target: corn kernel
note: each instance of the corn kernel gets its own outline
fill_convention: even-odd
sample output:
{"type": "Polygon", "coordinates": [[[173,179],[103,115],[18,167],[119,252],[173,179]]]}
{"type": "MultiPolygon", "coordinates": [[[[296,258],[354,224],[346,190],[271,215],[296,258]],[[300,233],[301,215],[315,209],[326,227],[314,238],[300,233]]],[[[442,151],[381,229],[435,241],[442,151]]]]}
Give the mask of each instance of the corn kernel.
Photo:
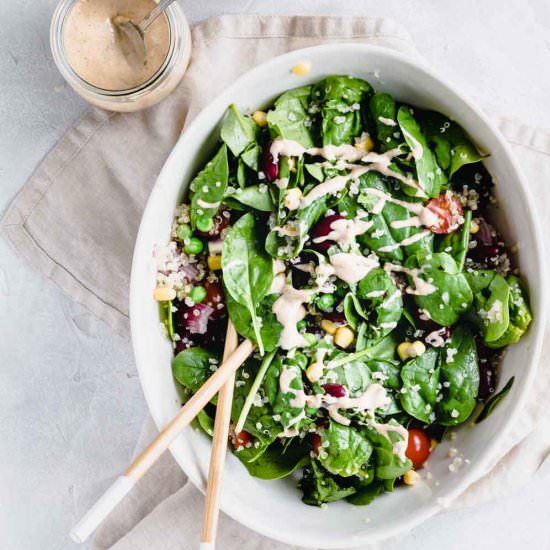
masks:
{"type": "Polygon", "coordinates": [[[298,188],[289,189],[285,192],[284,203],[285,207],[292,211],[293,210],[297,210],[300,206],[300,201],[302,197],[302,191],[298,188]]]}
{"type": "Polygon", "coordinates": [[[478,233],[479,229],[480,229],[478,223],[474,220],[472,220],[470,226],[470,234],[474,234],[478,233]]]}
{"type": "Polygon", "coordinates": [[[267,124],[267,113],[263,111],[257,110],[252,114],[252,118],[258,126],[264,128],[267,124]]]}
{"type": "Polygon", "coordinates": [[[321,322],[321,327],[326,333],[330,335],[334,335],[336,331],[337,328],[333,322],[327,319],[323,319],[321,322]]]}
{"type": "Polygon", "coordinates": [[[309,61],[305,61],[295,65],[291,70],[292,73],[297,76],[304,76],[310,73],[311,69],[311,64],[309,61]]]}
{"type": "Polygon", "coordinates": [[[337,328],[334,335],[334,343],[338,346],[344,349],[348,348],[353,342],[355,337],[354,332],[347,326],[343,326],[337,328]]]}
{"type": "Polygon", "coordinates": [[[397,353],[401,360],[405,361],[408,359],[421,356],[426,350],[424,343],[420,341],[411,342],[404,342],[400,343],[397,347],[397,353]]]}
{"type": "Polygon", "coordinates": [[[212,256],[208,256],[207,261],[208,266],[210,270],[214,271],[221,270],[222,266],[221,261],[221,255],[216,255],[212,256]]]}
{"type": "Polygon", "coordinates": [[[374,143],[371,137],[367,134],[363,139],[355,143],[355,148],[356,148],[360,151],[367,153],[372,150],[374,149],[374,143]]]}
{"type": "Polygon", "coordinates": [[[176,298],[176,292],[173,288],[165,287],[157,287],[154,291],[153,296],[156,301],[163,302],[172,300],[176,298]]]}
{"type": "Polygon", "coordinates": [[[415,485],[419,482],[421,478],[420,475],[414,470],[412,469],[407,472],[403,475],[403,480],[405,484],[411,486],[415,485]]]}
{"type": "Polygon", "coordinates": [[[323,363],[313,362],[306,370],[306,375],[309,381],[313,383],[318,382],[321,377],[323,373],[323,363]]]}
{"type": "Polygon", "coordinates": [[[431,438],[430,443],[430,451],[431,451],[436,448],[439,443],[435,438],[431,438]]]}

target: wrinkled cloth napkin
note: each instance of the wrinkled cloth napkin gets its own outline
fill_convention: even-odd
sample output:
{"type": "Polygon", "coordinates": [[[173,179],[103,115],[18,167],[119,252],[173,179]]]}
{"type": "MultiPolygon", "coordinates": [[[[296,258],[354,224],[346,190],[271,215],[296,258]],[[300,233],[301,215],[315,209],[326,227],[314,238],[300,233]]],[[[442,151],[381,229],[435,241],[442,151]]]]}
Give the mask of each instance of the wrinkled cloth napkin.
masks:
{"type": "MultiPolygon", "coordinates": [[[[128,294],[131,257],[141,214],[158,172],[182,130],[203,107],[243,72],[272,57],[294,49],[330,42],[359,42],[379,45],[418,56],[409,34],[400,26],[390,20],[365,17],[275,17],[240,15],[215,18],[192,28],[193,52],[189,70],[177,90],[161,104],[146,111],[130,114],[118,114],[92,109],[65,136],[47,156],[13,202],[2,220],[2,232],[20,254],[67,293],[120,333],[128,334],[128,294]]],[[[100,528],[93,545],[95,549],[127,550],[190,549],[197,547],[202,519],[202,495],[191,485],[170,455],[166,454],[100,528]]],[[[483,478],[469,488],[452,506],[467,506],[494,498],[523,484],[530,479],[550,451],[550,417],[547,412],[550,392],[550,367],[541,363],[536,384],[521,417],[502,444],[498,458],[483,478]]],[[[495,122],[512,145],[528,178],[539,211],[539,221],[543,234],[550,234],[550,219],[542,213],[550,199],[550,135],[510,120],[493,116],[495,122]]],[[[222,515],[219,536],[223,549],[281,549],[289,547],[263,538],[222,515]]],[[[144,426],[138,449],[154,436],[156,429],[149,419],[144,426]]]]}

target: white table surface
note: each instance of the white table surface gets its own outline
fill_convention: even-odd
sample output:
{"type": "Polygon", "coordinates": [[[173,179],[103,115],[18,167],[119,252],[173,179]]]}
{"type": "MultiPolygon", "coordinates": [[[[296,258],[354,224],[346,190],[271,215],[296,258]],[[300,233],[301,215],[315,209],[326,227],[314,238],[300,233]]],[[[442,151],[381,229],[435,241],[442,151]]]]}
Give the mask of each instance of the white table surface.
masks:
{"type": "MultiPolygon", "coordinates": [[[[6,242],[0,241],[0,550],[63,550],[77,547],[67,537],[68,530],[114,476],[125,466],[132,452],[146,409],[133,363],[130,343],[120,338],[17,258],[6,242]]],[[[480,104],[550,130],[550,2],[543,0],[287,0],[183,0],[182,4],[192,23],[220,13],[254,12],[296,14],[365,14],[394,17],[410,30],[419,49],[440,73],[454,82],[480,104]]],[[[0,212],[5,208],[46,152],[87,107],[66,85],[55,68],[49,51],[48,28],[56,0],[1,0],[0,9],[0,212]]],[[[393,548],[412,550],[440,549],[443,540],[446,550],[482,549],[550,548],[550,522],[548,518],[549,475],[539,475],[526,488],[504,499],[468,510],[446,512],[419,527],[393,548]]]]}

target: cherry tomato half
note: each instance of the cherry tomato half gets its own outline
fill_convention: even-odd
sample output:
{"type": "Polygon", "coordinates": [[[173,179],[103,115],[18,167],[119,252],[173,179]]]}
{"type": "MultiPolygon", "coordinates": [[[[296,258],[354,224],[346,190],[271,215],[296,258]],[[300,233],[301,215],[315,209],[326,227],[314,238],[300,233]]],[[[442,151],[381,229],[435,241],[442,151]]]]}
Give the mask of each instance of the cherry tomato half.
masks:
{"type": "Polygon", "coordinates": [[[459,227],[463,220],[463,210],[459,199],[450,192],[445,192],[438,197],[430,200],[425,208],[437,215],[437,223],[427,228],[433,232],[439,234],[447,234],[453,232],[459,227]]]}
{"type": "Polygon", "coordinates": [[[232,441],[234,448],[245,447],[252,442],[252,435],[244,430],[233,436],[232,441]]]}
{"type": "Polygon", "coordinates": [[[408,445],[405,454],[410,459],[413,464],[414,468],[420,468],[425,463],[429,456],[431,444],[430,439],[422,429],[416,428],[409,429],[408,445]]]}

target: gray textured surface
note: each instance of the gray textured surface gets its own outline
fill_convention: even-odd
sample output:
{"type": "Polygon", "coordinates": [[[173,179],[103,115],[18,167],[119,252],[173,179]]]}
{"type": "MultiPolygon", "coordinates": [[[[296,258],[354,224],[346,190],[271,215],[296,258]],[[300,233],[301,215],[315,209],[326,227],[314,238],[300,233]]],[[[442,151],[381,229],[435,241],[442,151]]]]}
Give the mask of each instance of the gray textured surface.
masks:
{"type": "MultiPolygon", "coordinates": [[[[69,528],[128,461],[146,411],[129,345],[22,263],[0,239],[0,530],[1,550],[61,550],[75,547],[65,536],[69,528]]],[[[299,14],[322,13],[389,15],[409,28],[419,48],[437,70],[482,105],[550,130],[550,4],[545,0],[474,1],[400,0],[301,0],[246,0],[195,2],[188,0],[181,2],[192,23],[220,13],[250,12],[299,14]]],[[[56,0],[0,1],[0,183],[0,210],[4,209],[46,152],[87,107],[67,86],[55,69],[49,50],[48,30],[56,0]]],[[[448,550],[467,548],[517,548],[520,544],[539,549],[550,548],[550,530],[547,513],[550,478],[541,475],[520,493],[474,510],[453,511],[427,522],[398,545],[408,549],[438,549],[443,539],[448,550]]]]}

